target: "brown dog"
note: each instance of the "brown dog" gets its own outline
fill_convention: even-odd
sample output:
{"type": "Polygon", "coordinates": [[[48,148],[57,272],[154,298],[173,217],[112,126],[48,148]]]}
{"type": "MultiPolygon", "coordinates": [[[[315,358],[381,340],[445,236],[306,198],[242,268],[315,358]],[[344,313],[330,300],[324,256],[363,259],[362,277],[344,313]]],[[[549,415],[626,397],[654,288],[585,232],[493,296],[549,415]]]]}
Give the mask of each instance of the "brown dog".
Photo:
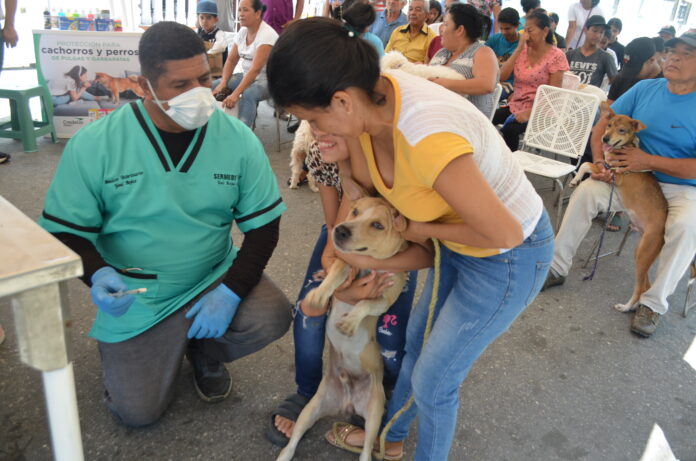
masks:
{"type": "MultiPolygon", "coordinates": [[[[640,297],[650,286],[648,271],[659,254],[664,242],[665,223],[667,216],[667,202],[654,175],[648,171],[631,171],[615,175],[615,184],[623,205],[629,216],[632,223],[643,234],[635,250],[635,262],[636,278],[633,294],[627,303],[613,306],[619,311],[626,312],[636,308],[640,297]]],[[[645,128],[644,124],[625,115],[616,115],[607,104],[603,102],[602,111],[607,113],[608,124],[602,139],[605,152],[625,147],[638,147],[639,140],[635,134],[645,128]]],[[[586,162],[581,165],[575,178],[570,184],[571,188],[577,185],[586,173],[598,173],[598,168],[592,163],[586,162]]]]}
{"type": "MultiPolygon", "coordinates": [[[[299,187],[301,174],[304,167],[304,162],[311,147],[314,142],[314,140],[309,123],[303,120],[300,124],[295,134],[292,148],[290,153],[291,159],[290,163],[291,171],[291,177],[289,181],[289,188],[296,189],[299,187]]],[[[310,189],[316,193],[318,190],[315,178],[307,171],[307,178],[310,189]]]]}
{"type": "MultiPolygon", "coordinates": [[[[326,326],[329,347],[328,362],[325,367],[324,375],[316,393],[303,409],[296,422],[290,441],[278,456],[277,461],[290,461],[302,436],[320,417],[340,413],[357,413],[365,418],[365,442],[360,457],[361,461],[370,461],[384,410],[385,396],[382,384],[383,372],[383,361],[376,338],[376,323],[380,315],[387,311],[396,300],[402,291],[407,279],[407,273],[394,273],[394,283],[380,298],[363,300],[353,306],[334,298],[326,326]]],[[[349,180],[343,182],[344,191],[354,202],[346,221],[335,227],[332,237],[337,249],[343,252],[367,255],[380,259],[386,259],[405,249],[408,245],[401,235],[405,228],[405,220],[399,219],[395,225],[396,210],[381,198],[365,197],[357,185],[349,180]]],[[[325,279],[317,288],[309,292],[305,299],[310,305],[320,308],[327,305],[335,290],[348,278],[351,268],[338,258],[331,266],[325,279]]]]}
{"type": "Polygon", "coordinates": [[[120,100],[120,93],[130,90],[134,92],[138,97],[143,98],[144,94],[138,82],[137,76],[130,76],[126,78],[118,78],[102,72],[96,72],[96,76],[95,80],[103,84],[111,93],[111,100],[113,104],[118,104],[120,100]]]}

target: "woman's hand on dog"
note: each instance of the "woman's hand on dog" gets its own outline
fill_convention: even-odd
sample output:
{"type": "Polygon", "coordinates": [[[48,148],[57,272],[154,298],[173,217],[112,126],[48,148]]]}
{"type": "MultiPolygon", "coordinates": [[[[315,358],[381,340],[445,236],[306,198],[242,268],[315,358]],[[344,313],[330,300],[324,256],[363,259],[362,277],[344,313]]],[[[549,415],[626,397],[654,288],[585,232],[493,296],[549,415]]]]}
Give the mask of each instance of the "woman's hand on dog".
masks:
{"type": "Polygon", "coordinates": [[[343,285],[334,292],[334,296],[341,301],[353,305],[357,304],[361,300],[378,298],[382,296],[386,290],[394,284],[393,273],[389,272],[381,272],[371,271],[367,275],[354,280],[347,286],[343,285]]]}
{"type": "Polygon", "coordinates": [[[234,92],[231,94],[226,98],[224,100],[222,104],[224,108],[234,108],[238,102],[240,98],[240,94],[234,92]]]}
{"type": "Polygon", "coordinates": [[[627,147],[608,152],[606,155],[607,162],[613,169],[614,167],[616,173],[623,173],[629,171],[634,171],[651,170],[652,168],[650,162],[652,155],[648,154],[637,147],[627,147]]]}

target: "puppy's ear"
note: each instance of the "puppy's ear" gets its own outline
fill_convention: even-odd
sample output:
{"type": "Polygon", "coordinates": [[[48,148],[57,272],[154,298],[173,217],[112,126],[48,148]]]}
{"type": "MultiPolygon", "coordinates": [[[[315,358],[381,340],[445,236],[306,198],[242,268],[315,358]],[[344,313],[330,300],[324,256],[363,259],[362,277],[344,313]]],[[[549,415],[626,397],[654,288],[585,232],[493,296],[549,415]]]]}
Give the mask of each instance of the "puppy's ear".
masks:
{"type": "Polygon", "coordinates": [[[398,232],[403,232],[406,230],[407,226],[407,222],[406,218],[401,215],[402,214],[397,213],[394,218],[393,221],[394,229],[398,232]]]}
{"type": "Polygon", "coordinates": [[[643,130],[647,128],[641,121],[637,120],[632,120],[631,123],[632,127],[634,132],[638,132],[643,130]]]}
{"type": "Polygon", "coordinates": [[[358,184],[348,176],[341,176],[341,184],[344,192],[352,202],[356,201],[361,198],[368,196],[365,190],[358,184]]]}
{"type": "Polygon", "coordinates": [[[611,108],[610,104],[606,101],[605,101],[601,103],[600,108],[601,114],[608,120],[615,116],[615,113],[611,108]]]}

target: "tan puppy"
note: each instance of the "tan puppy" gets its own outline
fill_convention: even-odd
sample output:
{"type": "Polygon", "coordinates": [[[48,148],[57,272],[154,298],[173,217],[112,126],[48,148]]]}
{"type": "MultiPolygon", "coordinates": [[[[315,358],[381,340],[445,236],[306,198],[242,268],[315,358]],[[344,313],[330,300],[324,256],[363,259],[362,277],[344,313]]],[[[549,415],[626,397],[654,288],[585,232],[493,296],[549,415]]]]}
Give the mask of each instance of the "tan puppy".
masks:
{"type": "MultiPolygon", "coordinates": [[[[309,123],[305,121],[301,121],[294,138],[290,156],[291,154],[290,168],[291,166],[291,177],[289,181],[289,188],[296,189],[299,187],[300,179],[303,168],[304,161],[314,140],[309,123]]],[[[312,191],[317,192],[318,190],[315,179],[311,174],[307,173],[307,177],[309,186],[312,191]]]]}
{"type": "Polygon", "coordinates": [[[102,72],[97,72],[95,81],[101,82],[111,93],[111,100],[114,105],[120,102],[120,93],[126,91],[130,90],[143,99],[144,94],[139,84],[136,76],[132,76],[125,78],[118,78],[102,72]]]}
{"type": "MultiPolygon", "coordinates": [[[[618,311],[626,312],[636,308],[640,297],[650,286],[648,271],[659,254],[664,242],[665,223],[667,216],[667,202],[654,175],[648,171],[632,171],[615,175],[616,187],[624,207],[628,214],[632,223],[643,234],[635,250],[635,263],[636,277],[634,291],[628,302],[614,306],[618,311]]],[[[609,122],[602,139],[605,152],[625,147],[638,147],[639,140],[635,134],[645,128],[644,124],[625,115],[616,115],[607,104],[603,102],[602,111],[607,113],[609,122]]],[[[586,162],[581,165],[575,178],[570,184],[571,188],[579,183],[585,173],[596,173],[599,169],[592,163],[586,162]]]]}
{"type": "MultiPolygon", "coordinates": [[[[328,359],[322,380],[315,395],[307,404],[299,416],[288,444],[278,456],[277,461],[290,461],[302,436],[321,417],[338,413],[359,414],[365,418],[365,443],[360,457],[361,461],[370,461],[373,445],[377,437],[384,409],[385,396],[382,384],[383,372],[383,363],[376,337],[376,324],[379,316],[388,310],[402,292],[407,280],[407,273],[395,273],[394,283],[380,298],[364,300],[353,306],[333,298],[330,312],[326,327],[329,349],[328,359]]],[[[344,191],[354,202],[346,220],[335,227],[332,236],[336,248],[343,252],[367,255],[380,259],[386,259],[405,249],[408,245],[400,234],[406,228],[404,219],[396,220],[404,223],[403,227],[394,225],[394,219],[397,213],[384,199],[366,197],[356,184],[349,180],[343,182],[344,191]]],[[[309,292],[305,300],[312,306],[320,308],[326,305],[336,289],[345,281],[352,269],[338,258],[330,268],[326,277],[319,287],[309,292]]]]}

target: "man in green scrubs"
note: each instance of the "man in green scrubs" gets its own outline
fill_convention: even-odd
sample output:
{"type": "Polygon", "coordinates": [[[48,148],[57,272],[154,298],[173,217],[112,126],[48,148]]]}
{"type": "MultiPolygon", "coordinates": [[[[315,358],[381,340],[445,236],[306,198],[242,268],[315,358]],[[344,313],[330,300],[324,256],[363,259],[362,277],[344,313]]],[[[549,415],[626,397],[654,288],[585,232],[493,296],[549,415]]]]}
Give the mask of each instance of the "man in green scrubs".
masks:
{"type": "Polygon", "coordinates": [[[290,302],[263,272],[277,243],[280,217],[285,209],[275,178],[259,140],[244,124],[217,109],[210,90],[211,80],[204,44],[190,28],[171,22],[161,22],[148,29],[140,40],[139,53],[142,75],[139,80],[146,96],[81,129],[66,146],[46,198],[40,224],[83,257],[85,282],[98,309],[90,335],[98,341],[104,374],[107,405],[126,426],[144,426],[157,420],[169,405],[183,356],[192,364],[196,392],[207,402],[222,401],[232,389],[225,363],[257,351],[285,334],[291,321],[290,302]],[[230,232],[233,221],[246,236],[240,249],[233,245],[230,232]]]}

